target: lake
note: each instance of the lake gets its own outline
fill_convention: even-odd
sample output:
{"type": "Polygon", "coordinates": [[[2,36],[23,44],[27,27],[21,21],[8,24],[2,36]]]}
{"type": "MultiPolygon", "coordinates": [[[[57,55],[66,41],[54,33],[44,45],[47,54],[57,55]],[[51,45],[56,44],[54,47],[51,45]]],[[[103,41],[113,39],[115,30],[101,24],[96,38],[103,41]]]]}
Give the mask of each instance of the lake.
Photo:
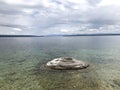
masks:
{"type": "Polygon", "coordinates": [[[0,40],[0,90],[120,90],[120,36],[77,36],[75,37],[9,37],[1,37],[0,40]],[[47,70],[44,66],[47,62],[55,58],[61,57],[65,57],[64,56],[74,57],[76,59],[84,61],[90,64],[90,67],[80,70],[47,70]]]}

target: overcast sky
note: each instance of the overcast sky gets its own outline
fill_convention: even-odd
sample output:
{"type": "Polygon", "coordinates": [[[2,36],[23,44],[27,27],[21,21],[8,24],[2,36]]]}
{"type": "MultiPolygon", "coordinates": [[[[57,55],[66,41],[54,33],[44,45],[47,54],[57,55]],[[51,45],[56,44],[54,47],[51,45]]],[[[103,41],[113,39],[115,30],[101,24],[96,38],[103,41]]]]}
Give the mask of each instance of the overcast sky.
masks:
{"type": "Polygon", "coordinates": [[[39,35],[58,34],[79,34],[98,33],[120,33],[120,0],[0,0],[0,34],[17,34],[21,35],[25,34],[39,35]]]}

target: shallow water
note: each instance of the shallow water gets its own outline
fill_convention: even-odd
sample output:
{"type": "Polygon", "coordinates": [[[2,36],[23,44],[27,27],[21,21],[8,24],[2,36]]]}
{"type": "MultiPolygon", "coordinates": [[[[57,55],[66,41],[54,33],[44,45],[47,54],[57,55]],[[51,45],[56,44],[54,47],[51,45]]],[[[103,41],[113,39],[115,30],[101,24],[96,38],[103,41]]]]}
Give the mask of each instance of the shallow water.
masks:
{"type": "Polygon", "coordinates": [[[4,38],[0,38],[0,90],[120,90],[120,36],[81,36],[79,37],[22,37],[4,38]],[[68,56],[88,62],[91,66],[86,69],[82,70],[69,70],[65,71],[65,70],[60,71],[52,70],[48,70],[43,67],[45,63],[57,57],[61,57],[62,56],[68,56]]]}

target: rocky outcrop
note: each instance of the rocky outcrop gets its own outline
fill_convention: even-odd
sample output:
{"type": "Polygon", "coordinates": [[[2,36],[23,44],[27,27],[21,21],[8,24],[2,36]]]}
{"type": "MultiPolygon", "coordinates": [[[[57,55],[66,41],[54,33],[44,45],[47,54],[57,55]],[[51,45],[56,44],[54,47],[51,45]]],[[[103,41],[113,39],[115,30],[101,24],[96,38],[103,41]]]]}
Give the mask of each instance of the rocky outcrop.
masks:
{"type": "Polygon", "coordinates": [[[90,65],[82,61],[74,59],[75,58],[67,57],[60,57],[62,58],[57,58],[50,61],[46,64],[47,67],[52,69],[59,70],[68,70],[79,69],[83,69],[88,67],[90,65]]]}

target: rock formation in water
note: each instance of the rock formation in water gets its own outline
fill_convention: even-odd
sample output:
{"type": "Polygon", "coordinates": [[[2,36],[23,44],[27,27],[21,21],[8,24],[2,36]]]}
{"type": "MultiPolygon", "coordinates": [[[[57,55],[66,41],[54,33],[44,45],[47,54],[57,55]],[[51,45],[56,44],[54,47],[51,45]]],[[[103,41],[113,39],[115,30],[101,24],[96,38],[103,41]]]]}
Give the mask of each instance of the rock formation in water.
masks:
{"type": "Polygon", "coordinates": [[[50,61],[46,64],[47,67],[52,69],[59,70],[68,70],[79,69],[83,69],[88,67],[90,65],[82,61],[74,59],[75,58],[67,57],[60,57],[62,58],[57,58],[50,61]]]}

